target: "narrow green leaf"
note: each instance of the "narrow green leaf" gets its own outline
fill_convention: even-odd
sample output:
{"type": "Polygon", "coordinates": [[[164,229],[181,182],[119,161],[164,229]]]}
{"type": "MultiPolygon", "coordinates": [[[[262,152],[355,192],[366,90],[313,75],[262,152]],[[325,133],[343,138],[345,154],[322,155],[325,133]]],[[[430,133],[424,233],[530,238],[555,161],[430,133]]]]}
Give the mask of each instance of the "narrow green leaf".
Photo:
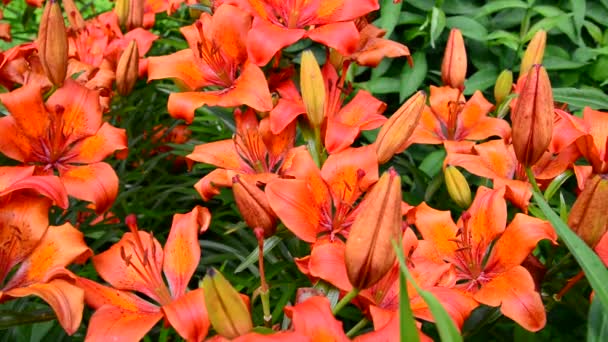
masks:
{"type": "Polygon", "coordinates": [[[418,331],[411,307],[408,293],[407,288],[407,281],[405,275],[402,273],[400,273],[399,282],[400,289],[399,294],[399,309],[400,331],[400,341],[411,341],[415,342],[419,341],[418,331]]]}
{"type": "Polygon", "coordinates": [[[561,102],[566,103],[573,107],[580,108],[587,106],[595,110],[608,109],[608,95],[598,89],[592,88],[581,89],[573,88],[554,88],[553,91],[554,100],[557,102],[561,102]]]}
{"type": "Polygon", "coordinates": [[[392,0],[382,0],[380,6],[380,17],[377,23],[380,28],[386,30],[386,34],[385,37],[390,37],[395,27],[399,21],[400,17],[401,10],[403,2],[396,3],[392,0]]]}
{"type": "Polygon", "coordinates": [[[440,9],[434,6],[431,12],[430,29],[430,44],[432,48],[435,48],[435,42],[444,30],[446,24],[446,20],[444,12],[440,9]]]}
{"type": "MultiPolygon", "coordinates": [[[[523,38],[523,42],[526,42],[532,39],[532,38],[537,31],[542,29],[543,30],[548,31],[561,24],[559,23],[569,22],[569,18],[573,15],[569,14],[564,13],[564,14],[553,17],[548,17],[544,18],[532,25],[523,38]]],[[[565,30],[567,31],[563,33],[567,33],[569,31],[565,30]]]]}
{"type": "Polygon", "coordinates": [[[428,306],[434,318],[442,342],[459,342],[463,341],[462,337],[453,321],[443,306],[431,292],[422,289],[411,275],[406,265],[403,251],[400,245],[393,241],[393,247],[396,251],[397,257],[400,267],[401,275],[405,275],[408,281],[410,281],[418,293],[423,299],[428,306]]]}
{"type": "Polygon", "coordinates": [[[475,16],[477,18],[484,17],[496,12],[511,8],[524,8],[524,9],[529,7],[527,3],[523,1],[515,0],[500,0],[498,1],[493,1],[486,4],[479,10],[475,16]]]}
{"type": "Polygon", "coordinates": [[[358,84],[360,87],[372,93],[378,94],[382,94],[393,93],[398,92],[400,87],[400,79],[395,78],[391,77],[378,77],[378,78],[371,80],[367,82],[363,82],[358,84]]]}
{"type": "Polygon", "coordinates": [[[545,190],[544,195],[545,200],[550,201],[553,196],[570,177],[574,174],[571,170],[567,170],[556,177],[554,179],[545,190]]]}
{"type": "Polygon", "coordinates": [[[40,310],[25,312],[19,312],[3,310],[0,310],[0,330],[2,330],[25,324],[30,324],[38,322],[42,322],[57,319],[55,314],[52,310],[44,309],[40,310]]]}
{"type": "Polygon", "coordinates": [[[586,277],[594,290],[596,295],[595,298],[600,301],[604,307],[608,307],[608,287],[605,285],[608,284],[608,271],[597,255],[569,228],[551,208],[540,194],[533,192],[533,196],[535,201],[541,210],[553,226],[557,234],[565,244],[585,273],[586,277]]]}
{"type": "Polygon", "coordinates": [[[432,152],[426,156],[420,164],[418,168],[430,177],[434,177],[436,175],[441,171],[442,167],[446,154],[445,150],[441,149],[442,150],[437,150],[432,152]]]}
{"type": "Polygon", "coordinates": [[[603,33],[600,27],[593,23],[593,22],[585,20],[583,23],[583,25],[596,44],[601,44],[603,40],[603,33]]]}
{"type": "MultiPolygon", "coordinates": [[[[239,273],[241,272],[258,261],[258,254],[259,252],[257,246],[235,270],[234,273],[239,273]]],[[[275,235],[264,241],[264,247],[263,249],[265,254],[269,252],[281,242],[281,238],[275,235]]]]}
{"type": "Polygon", "coordinates": [[[399,89],[400,101],[403,101],[410,96],[420,88],[424,80],[425,80],[428,69],[426,59],[426,55],[421,51],[417,51],[412,55],[413,61],[413,67],[411,67],[406,63],[403,67],[400,77],[400,87],[399,89]]]}
{"type": "Polygon", "coordinates": [[[601,304],[599,300],[592,300],[589,312],[588,319],[587,342],[599,342],[608,341],[608,313],[601,304]]]}

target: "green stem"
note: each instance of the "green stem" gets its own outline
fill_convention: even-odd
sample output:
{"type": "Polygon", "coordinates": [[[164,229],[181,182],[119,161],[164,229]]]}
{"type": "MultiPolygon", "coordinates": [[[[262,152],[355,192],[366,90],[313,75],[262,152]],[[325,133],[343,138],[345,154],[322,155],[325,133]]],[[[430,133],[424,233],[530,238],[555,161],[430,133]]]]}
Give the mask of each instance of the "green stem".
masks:
{"type": "Polygon", "coordinates": [[[353,299],[359,294],[360,290],[355,288],[354,288],[344,296],[336,305],[333,309],[332,312],[334,316],[345,306],[350,303],[352,299],[353,299]]]}
{"type": "Polygon", "coordinates": [[[356,334],[369,323],[369,320],[365,317],[363,317],[354,327],[349,330],[346,334],[347,337],[351,338],[356,334]]]}
{"type": "Polygon", "coordinates": [[[261,291],[260,294],[263,310],[263,315],[264,323],[266,327],[271,327],[272,325],[272,316],[270,308],[269,295],[270,292],[267,288],[266,291],[261,291]]]}
{"type": "Polygon", "coordinates": [[[542,195],[542,192],[539,187],[537,183],[533,172],[531,168],[532,167],[525,167],[525,171],[528,178],[535,192],[536,192],[542,195]]]}

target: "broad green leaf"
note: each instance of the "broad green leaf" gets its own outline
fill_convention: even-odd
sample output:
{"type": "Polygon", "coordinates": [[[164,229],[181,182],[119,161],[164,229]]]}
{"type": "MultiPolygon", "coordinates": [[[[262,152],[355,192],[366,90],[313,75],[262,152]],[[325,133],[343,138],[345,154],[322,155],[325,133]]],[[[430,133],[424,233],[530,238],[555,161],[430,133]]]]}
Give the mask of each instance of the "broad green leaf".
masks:
{"type": "Polygon", "coordinates": [[[477,90],[483,91],[493,86],[498,76],[498,70],[494,68],[486,68],[476,72],[465,81],[465,87],[464,94],[469,95],[473,94],[477,90]]]}
{"type": "Polygon", "coordinates": [[[430,11],[433,7],[433,1],[423,0],[408,0],[407,3],[408,6],[412,6],[424,11],[430,11]]]}
{"type": "Polygon", "coordinates": [[[581,89],[573,88],[554,88],[553,91],[554,101],[566,103],[577,108],[581,108],[588,106],[595,110],[608,109],[608,95],[598,89],[592,88],[581,89]]]}
{"type": "Polygon", "coordinates": [[[587,20],[584,20],[583,25],[596,44],[601,44],[603,40],[603,34],[601,28],[592,22],[587,20]]]}
{"type": "Polygon", "coordinates": [[[446,23],[446,18],[444,12],[440,9],[436,7],[433,7],[431,12],[430,27],[430,44],[432,48],[435,48],[435,42],[444,30],[446,23]]]}
{"type": "Polygon", "coordinates": [[[425,17],[422,15],[411,13],[406,11],[402,11],[400,14],[399,18],[398,25],[409,24],[416,24],[420,25],[425,22],[425,17]]]}
{"type": "Polygon", "coordinates": [[[392,33],[400,18],[400,15],[403,2],[395,3],[391,0],[382,0],[380,6],[380,17],[377,22],[377,26],[387,31],[385,37],[389,38],[392,33]]]}
{"type": "Polygon", "coordinates": [[[602,305],[599,300],[592,300],[589,312],[588,319],[587,342],[599,342],[608,341],[608,311],[606,311],[602,305]]]}
{"type": "Polygon", "coordinates": [[[454,16],[447,18],[446,23],[447,27],[452,28],[456,28],[460,29],[462,33],[465,37],[477,40],[483,41],[487,39],[487,29],[477,21],[469,17],[465,16],[454,16]]]}
{"type": "Polygon", "coordinates": [[[371,80],[373,81],[386,73],[390,67],[393,60],[392,58],[383,58],[377,67],[371,69],[371,80]]]}
{"type": "Polygon", "coordinates": [[[435,176],[440,172],[442,168],[443,162],[446,156],[446,151],[442,149],[431,152],[427,157],[425,157],[419,166],[418,169],[422,171],[431,178],[435,176]]]}
{"type": "Polygon", "coordinates": [[[428,306],[432,314],[442,342],[461,342],[463,339],[453,321],[443,306],[435,296],[430,292],[422,289],[416,282],[410,273],[405,261],[404,253],[400,245],[393,241],[393,247],[396,251],[397,257],[400,267],[401,274],[404,274],[408,281],[410,281],[418,293],[428,306]]]}
{"type": "Polygon", "coordinates": [[[565,59],[557,56],[551,55],[545,55],[543,59],[543,66],[548,70],[558,70],[577,69],[581,68],[587,64],[587,63],[577,61],[573,61],[569,59],[565,59]]]}
{"type": "Polygon", "coordinates": [[[379,78],[365,82],[359,84],[360,87],[372,93],[379,94],[395,93],[399,91],[400,84],[400,80],[396,78],[388,77],[379,77],[379,78]]]}
{"type": "Polygon", "coordinates": [[[399,302],[400,336],[400,341],[411,341],[415,342],[419,341],[418,331],[411,307],[410,305],[410,301],[407,289],[407,280],[404,274],[400,272],[399,283],[400,288],[399,295],[399,302]]]}
{"type": "MultiPolygon", "coordinates": [[[[570,38],[573,43],[577,44],[579,40],[578,36],[576,33],[575,27],[572,20],[560,20],[556,25],[556,27],[570,38]]],[[[541,5],[533,7],[533,11],[537,12],[546,18],[552,18],[567,15],[567,13],[563,11],[559,8],[554,6],[541,5]]]]}
{"type": "Polygon", "coordinates": [[[513,33],[502,30],[498,30],[488,34],[486,38],[489,41],[494,45],[502,45],[506,46],[511,49],[517,51],[520,45],[520,40],[519,36],[513,33]]]}
{"type": "Polygon", "coordinates": [[[535,33],[539,30],[543,30],[548,31],[561,24],[570,22],[569,20],[572,14],[565,14],[564,14],[553,17],[548,17],[544,18],[532,25],[525,35],[522,40],[524,42],[531,40],[535,33]]]}
{"type": "Polygon", "coordinates": [[[472,1],[468,0],[451,0],[449,1],[445,1],[441,7],[446,14],[467,14],[476,13],[479,9],[479,7],[475,5],[472,1]]]}
{"type": "Polygon", "coordinates": [[[586,0],[570,0],[570,2],[572,9],[574,26],[576,31],[577,37],[580,41],[581,34],[581,30],[585,20],[586,4],[586,0]]]}
{"type": "Polygon", "coordinates": [[[403,67],[400,77],[400,88],[399,86],[400,101],[403,101],[420,88],[424,80],[425,80],[428,68],[425,54],[421,51],[417,51],[412,55],[413,61],[413,67],[411,67],[406,63],[403,67]]]}
{"type": "Polygon", "coordinates": [[[602,26],[606,26],[608,19],[608,8],[596,2],[590,2],[586,4],[586,16],[602,26]]]}
{"type": "Polygon", "coordinates": [[[529,7],[529,6],[526,2],[517,0],[501,0],[499,1],[495,1],[489,2],[482,7],[475,16],[477,18],[487,16],[490,14],[510,8],[521,8],[525,9],[529,7]]]}
{"type": "MultiPolygon", "coordinates": [[[[256,247],[245,259],[235,270],[234,273],[239,273],[250,266],[251,266],[258,261],[259,253],[259,249],[256,247]]],[[[280,243],[281,239],[276,235],[269,238],[264,241],[264,249],[263,247],[264,254],[268,253],[276,246],[280,243]]]]}
{"type": "Polygon", "coordinates": [[[605,285],[608,284],[608,271],[605,266],[596,254],[565,224],[544,199],[541,194],[533,192],[534,199],[540,209],[545,215],[554,228],[557,234],[569,250],[585,273],[585,275],[595,292],[595,299],[600,301],[604,307],[608,307],[608,287],[605,285]]]}

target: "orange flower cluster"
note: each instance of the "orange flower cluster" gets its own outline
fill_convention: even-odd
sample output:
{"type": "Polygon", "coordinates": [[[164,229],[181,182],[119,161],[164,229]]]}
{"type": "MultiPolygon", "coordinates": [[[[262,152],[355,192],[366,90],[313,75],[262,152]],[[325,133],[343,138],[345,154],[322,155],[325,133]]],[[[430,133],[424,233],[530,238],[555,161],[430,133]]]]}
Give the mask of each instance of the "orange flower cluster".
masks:
{"type": "MultiPolygon", "coordinates": [[[[185,158],[217,167],[194,185],[203,200],[208,202],[224,188],[231,188],[240,214],[257,236],[262,254],[264,240],[280,230],[304,242],[311,252],[293,262],[314,284],[324,283],[338,290],[373,322],[373,330],[355,338],[360,341],[395,340],[399,334],[399,266],[393,244],[400,244],[407,258],[407,266],[418,287],[408,281],[409,304],[416,320],[433,322],[435,318],[417,289],[424,289],[438,298],[459,330],[478,305],[498,307],[504,315],[531,332],[545,327],[546,315],[536,276],[526,265],[541,239],[557,245],[557,236],[549,222],[527,215],[532,188],[526,169],[544,186],[571,167],[582,192],[572,210],[569,224],[608,264],[608,198],[608,114],[585,107],[582,119],[554,106],[549,76],[541,65],[545,35],[541,34],[531,42],[516,86],[510,77],[500,81],[501,102],[512,91],[510,121],[490,115],[496,107],[479,91],[465,98],[467,59],[463,36],[456,28],[450,33],[441,70],[443,84],[415,94],[388,118],[383,113],[388,106],[365,90],[354,90],[347,78],[352,63],[375,68],[383,58],[410,57],[406,46],[383,38],[385,32],[368,22],[367,15],[379,8],[378,0],[319,0],[315,1],[239,0],[210,1],[209,10],[180,30],[189,48],[168,55],[145,58],[157,36],[145,29],[154,26],[154,13],[165,11],[171,15],[183,2],[176,0],[117,0],[115,10],[85,20],[72,0],[46,0],[38,40],[1,52],[0,82],[7,90],[0,99],[9,114],[0,119],[0,152],[18,166],[0,166],[0,302],[31,295],[40,297],[53,308],[62,327],[70,335],[79,328],[85,303],[94,311],[88,323],[87,341],[137,341],[161,320],[188,341],[203,341],[213,328],[215,340],[270,341],[349,340],[328,297],[309,289],[295,299],[295,305],[282,308],[291,323],[287,329],[266,336],[254,331],[248,297],[237,292],[217,269],[210,269],[197,289],[188,288],[202,257],[198,236],[210,227],[211,213],[201,206],[174,216],[164,247],[152,234],[139,229],[134,215],[124,219],[130,231],[106,251],[93,256],[81,233],[69,223],[50,227],[48,212],[54,205],[65,209],[76,200],[88,201],[98,214],[107,214],[119,192],[119,178],[105,158],[128,148],[125,129],[115,127],[103,117],[115,93],[127,97],[141,76],[150,81],[171,78],[182,91],[169,94],[167,109],[171,116],[192,124],[197,107],[214,106],[232,109],[236,129],[232,138],[200,144],[185,158]],[[444,162],[446,185],[455,203],[464,209],[455,223],[450,212],[433,209],[425,202],[413,207],[403,201],[401,177],[387,162],[414,144],[442,145],[446,152],[444,162]],[[311,51],[302,52],[299,67],[283,49],[307,37],[326,52],[323,66],[311,51]],[[96,271],[108,286],[75,274],[65,267],[86,261],[90,256],[96,271]],[[479,186],[473,199],[465,177],[456,167],[492,182],[492,188],[479,186]],[[376,140],[367,145],[358,139],[362,131],[379,129],[376,140]],[[508,220],[508,201],[523,211],[508,220]]],[[[270,322],[264,271],[263,254],[259,258],[264,320],[270,322]]],[[[182,125],[173,142],[187,141],[192,133],[182,125]]]]}

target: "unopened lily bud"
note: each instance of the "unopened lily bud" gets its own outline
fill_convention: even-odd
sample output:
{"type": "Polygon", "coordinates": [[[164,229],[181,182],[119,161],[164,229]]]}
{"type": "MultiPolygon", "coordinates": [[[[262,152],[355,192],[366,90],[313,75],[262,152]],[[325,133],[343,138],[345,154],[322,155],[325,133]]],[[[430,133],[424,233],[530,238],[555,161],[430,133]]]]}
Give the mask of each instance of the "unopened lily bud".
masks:
{"type": "Polygon", "coordinates": [[[375,142],[377,157],[380,164],[386,163],[396,153],[402,150],[418,124],[426,102],[426,95],[424,91],[419,91],[407,100],[384,124],[380,130],[375,142]]]}
{"type": "Polygon", "coordinates": [[[67,18],[71,28],[79,30],[85,27],[85,22],[80,11],[78,9],[73,0],[63,0],[62,3],[67,16],[67,18]]]}
{"type": "Polygon", "coordinates": [[[443,83],[453,88],[464,89],[464,82],[466,77],[467,67],[467,57],[463,37],[460,30],[455,28],[451,30],[447,43],[442,63],[441,74],[443,83]]]}
{"type": "Polygon", "coordinates": [[[396,258],[395,252],[392,245],[392,241],[399,241],[402,220],[401,211],[401,184],[399,175],[392,169],[384,173],[370,192],[366,195],[361,208],[351,227],[345,248],[345,259],[348,278],[355,289],[366,289],[377,283],[392,267],[396,258]]]}
{"type": "Polygon", "coordinates": [[[520,94],[515,107],[511,115],[512,123],[512,139],[515,152],[518,161],[526,167],[534,165],[540,158],[546,150],[550,143],[552,136],[553,128],[554,108],[552,92],[550,81],[547,73],[542,65],[534,65],[528,74],[523,88],[520,94]]]}
{"type": "Polygon", "coordinates": [[[128,13],[128,19],[127,17],[126,27],[129,31],[139,27],[143,27],[144,9],[144,0],[130,0],[130,5],[128,13]]]}
{"type": "Polygon", "coordinates": [[[336,50],[337,49],[330,48],[329,61],[336,70],[342,70],[342,68],[345,58],[341,53],[336,50]]]}
{"type": "Polygon", "coordinates": [[[528,45],[525,52],[521,63],[519,75],[519,79],[525,76],[534,64],[541,64],[543,59],[546,43],[546,31],[542,30],[538,30],[528,45]]]}
{"type": "Polygon", "coordinates": [[[241,177],[235,176],[233,179],[233,190],[235,201],[240,212],[248,226],[253,229],[260,228],[264,230],[264,237],[269,237],[273,235],[276,229],[277,223],[277,217],[269,204],[265,194],[260,188],[241,177]]]}
{"type": "Polygon", "coordinates": [[[240,295],[224,277],[216,270],[211,267],[203,279],[200,286],[204,289],[205,304],[209,317],[210,322],[217,333],[226,338],[232,339],[248,333],[254,328],[248,308],[240,295]]]}
{"type": "Polygon", "coordinates": [[[307,50],[302,53],[301,64],[300,81],[302,97],[307,113],[308,119],[313,127],[320,127],[324,118],[324,109],[326,98],[326,93],[324,80],[318,63],[314,55],[310,50],[307,50]]]}
{"type": "Polygon", "coordinates": [[[452,166],[448,166],[444,172],[445,183],[449,194],[452,199],[458,206],[464,209],[468,208],[472,201],[470,188],[464,176],[456,167],[452,166]]]}
{"type": "Polygon", "coordinates": [[[130,4],[131,0],[115,0],[115,4],[114,11],[116,14],[118,18],[119,25],[122,27],[126,27],[129,14],[130,4]]]}
{"type": "Polygon", "coordinates": [[[122,54],[118,62],[116,73],[116,85],[118,93],[123,96],[128,95],[132,90],[138,78],[139,66],[139,56],[138,47],[136,41],[132,40],[122,54]]]}
{"type": "Polygon", "coordinates": [[[571,229],[593,249],[600,239],[608,230],[608,175],[596,175],[585,182],[585,188],[580,194],[572,207],[571,211],[568,218],[568,224],[571,229]]]}
{"type": "Polygon", "coordinates": [[[495,84],[494,91],[495,100],[497,105],[503,102],[507,96],[511,93],[513,85],[513,73],[509,70],[503,70],[499,75],[497,79],[495,84]]]}
{"type": "Polygon", "coordinates": [[[39,27],[38,39],[37,41],[39,57],[44,71],[51,83],[58,87],[62,85],[66,77],[67,72],[68,44],[66,30],[61,9],[57,0],[49,0],[46,3],[39,27]]]}

